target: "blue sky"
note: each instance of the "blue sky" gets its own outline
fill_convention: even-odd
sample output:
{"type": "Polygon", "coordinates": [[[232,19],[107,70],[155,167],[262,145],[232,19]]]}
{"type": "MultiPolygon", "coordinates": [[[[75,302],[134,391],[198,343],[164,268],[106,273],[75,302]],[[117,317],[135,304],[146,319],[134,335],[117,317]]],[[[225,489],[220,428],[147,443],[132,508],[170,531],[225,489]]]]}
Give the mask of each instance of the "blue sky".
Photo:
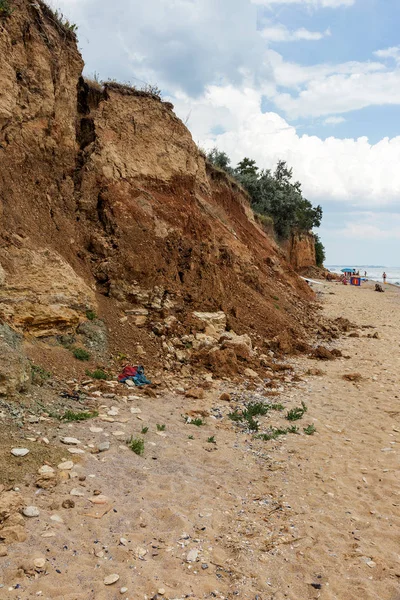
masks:
{"type": "Polygon", "coordinates": [[[107,0],[51,0],[52,4],[79,26],[78,34],[88,76],[96,73],[103,79],[113,78],[132,83],[148,82],[157,84],[174,104],[176,112],[188,125],[196,142],[206,149],[216,146],[228,153],[234,164],[245,156],[253,157],[261,168],[272,168],[280,158],[287,161],[302,184],[304,193],[311,201],[323,205],[324,215],[320,235],[327,248],[327,263],[400,264],[397,254],[400,238],[400,10],[398,0],[145,0],[122,0],[112,3],[107,0]]]}

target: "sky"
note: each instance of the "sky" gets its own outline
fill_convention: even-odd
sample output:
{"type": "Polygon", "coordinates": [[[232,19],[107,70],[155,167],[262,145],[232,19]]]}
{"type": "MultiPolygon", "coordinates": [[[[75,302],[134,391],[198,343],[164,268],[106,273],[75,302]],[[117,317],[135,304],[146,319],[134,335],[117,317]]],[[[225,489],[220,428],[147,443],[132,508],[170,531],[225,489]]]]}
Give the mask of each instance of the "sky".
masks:
{"type": "Polygon", "coordinates": [[[216,146],[230,155],[233,167],[245,156],[255,159],[259,168],[274,168],[278,160],[285,160],[293,169],[295,179],[301,182],[304,195],[314,204],[321,204],[324,212],[323,222],[318,232],[326,248],[327,264],[359,264],[400,265],[400,60],[400,9],[397,0],[144,0],[50,0],[50,4],[78,26],[79,46],[86,64],[85,73],[103,80],[114,79],[139,86],[145,83],[156,84],[174,105],[176,113],[188,126],[196,143],[206,150],[216,146]]]}

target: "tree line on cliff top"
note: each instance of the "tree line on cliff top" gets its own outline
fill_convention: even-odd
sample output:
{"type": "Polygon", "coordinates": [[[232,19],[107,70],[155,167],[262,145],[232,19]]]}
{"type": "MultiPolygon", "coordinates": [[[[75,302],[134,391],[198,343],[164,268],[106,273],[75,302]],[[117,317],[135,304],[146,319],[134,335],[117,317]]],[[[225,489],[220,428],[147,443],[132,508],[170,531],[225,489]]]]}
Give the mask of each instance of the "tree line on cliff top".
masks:
{"type": "MultiPolygon", "coordinates": [[[[285,161],[279,161],[274,171],[269,169],[261,170],[257,167],[255,161],[246,157],[233,169],[230,159],[226,153],[214,148],[206,154],[206,159],[216,167],[223,170],[240,183],[249,194],[251,201],[251,205],[255,213],[271,224],[278,239],[282,241],[288,239],[292,233],[309,233],[312,229],[320,226],[322,218],[322,209],[320,205],[315,207],[303,196],[300,182],[294,181],[292,169],[288,167],[285,161]]],[[[324,247],[317,234],[313,234],[315,242],[317,265],[322,266],[325,256],[324,247]]]]}

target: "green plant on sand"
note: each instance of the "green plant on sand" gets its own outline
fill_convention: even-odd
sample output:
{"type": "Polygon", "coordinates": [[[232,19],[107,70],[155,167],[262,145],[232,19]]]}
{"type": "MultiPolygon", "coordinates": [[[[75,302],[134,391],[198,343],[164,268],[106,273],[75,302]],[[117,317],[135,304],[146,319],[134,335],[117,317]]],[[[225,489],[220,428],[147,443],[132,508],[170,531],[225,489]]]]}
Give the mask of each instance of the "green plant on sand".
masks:
{"type": "Polygon", "coordinates": [[[75,358],[81,361],[88,361],[90,360],[90,356],[89,352],[82,348],[77,347],[72,349],[72,352],[75,358]]]}
{"type": "Polygon", "coordinates": [[[87,376],[93,378],[91,379],[103,380],[107,380],[109,379],[109,375],[102,369],[98,368],[99,369],[95,369],[92,373],[90,370],[86,370],[85,372],[87,376]]]}
{"type": "Polygon", "coordinates": [[[61,420],[69,422],[80,421],[82,421],[97,417],[98,416],[98,412],[97,411],[89,412],[84,411],[80,412],[75,412],[71,410],[67,410],[64,414],[60,419],[61,420]]]}
{"type": "Polygon", "coordinates": [[[130,449],[136,454],[140,456],[142,456],[144,452],[144,440],[140,438],[135,438],[132,436],[127,440],[127,444],[130,449]]]}

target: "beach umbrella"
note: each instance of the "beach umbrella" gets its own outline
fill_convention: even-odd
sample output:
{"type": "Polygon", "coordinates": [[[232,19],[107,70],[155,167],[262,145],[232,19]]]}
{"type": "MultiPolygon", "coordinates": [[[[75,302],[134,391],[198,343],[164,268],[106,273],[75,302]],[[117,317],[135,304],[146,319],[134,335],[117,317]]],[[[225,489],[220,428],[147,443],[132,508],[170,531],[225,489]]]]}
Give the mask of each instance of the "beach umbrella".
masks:
{"type": "Polygon", "coordinates": [[[341,272],[346,273],[353,273],[354,269],[350,268],[345,268],[341,270],[341,272]]]}

